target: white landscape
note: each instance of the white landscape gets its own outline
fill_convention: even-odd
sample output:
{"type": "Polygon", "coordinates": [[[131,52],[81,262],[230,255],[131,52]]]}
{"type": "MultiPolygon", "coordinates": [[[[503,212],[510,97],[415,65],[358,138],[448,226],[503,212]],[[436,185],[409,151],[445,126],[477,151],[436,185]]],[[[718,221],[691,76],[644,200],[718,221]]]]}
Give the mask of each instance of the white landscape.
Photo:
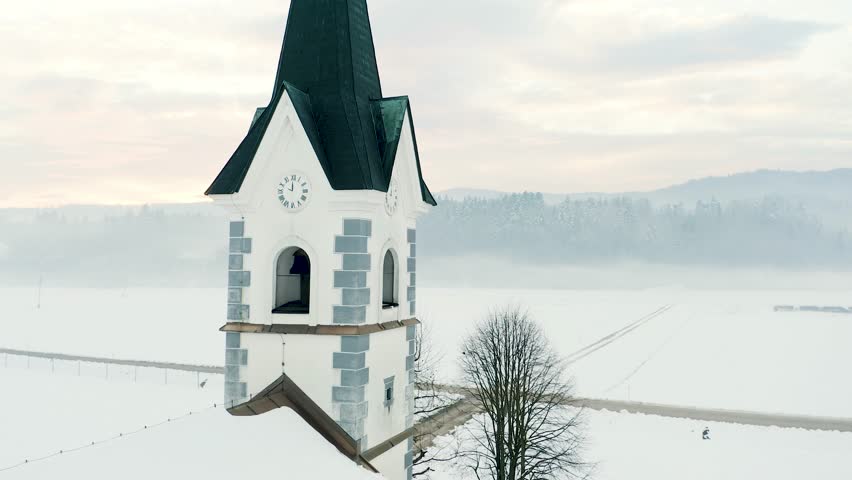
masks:
{"type": "MultiPolygon", "coordinates": [[[[752,290],[693,290],[674,287],[643,290],[517,290],[420,287],[421,320],[430,324],[434,342],[444,355],[441,367],[448,382],[456,380],[455,360],[460,339],[491,308],[511,303],[527,307],[565,357],[658,310],[637,328],[570,365],[577,396],[782,414],[852,418],[852,390],[846,370],[852,362],[852,315],[801,312],[775,313],[773,305],[850,305],[849,290],[752,290]]],[[[54,478],[60,475],[93,478],[148,478],[156,474],[170,478],[231,478],[238,474],[266,474],[287,463],[287,478],[307,478],[310,470],[312,478],[373,478],[341,456],[287,409],[259,419],[234,419],[212,405],[222,400],[221,381],[213,374],[204,389],[196,388],[196,374],[164,373],[153,369],[133,372],[131,368],[69,363],[9,356],[0,366],[4,400],[0,441],[0,468],[127,432],[193,411],[198,414],[132,436],[3,472],[1,478],[54,478]],[[260,459],[247,470],[234,470],[228,458],[250,452],[260,459]],[[282,430],[285,444],[271,445],[262,438],[282,430]],[[168,462],[167,473],[158,467],[168,462]]],[[[128,359],[221,365],[224,338],[221,333],[222,289],[42,289],[39,308],[36,288],[4,288],[0,294],[6,313],[0,321],[0,347],[128,359]]],[[[586,414],[586,460],[595,464],[594,478],[609,480],[628,478],[691,479],[752,479],[849,478],[852,474],[852,433],[761,427],[589,410],[586,414]],[[712,441],[701,441],[703,427],[711,428],[712,441]]],[[[433,479],[456,478],[464,473],[438,466],[433,479]]]]}

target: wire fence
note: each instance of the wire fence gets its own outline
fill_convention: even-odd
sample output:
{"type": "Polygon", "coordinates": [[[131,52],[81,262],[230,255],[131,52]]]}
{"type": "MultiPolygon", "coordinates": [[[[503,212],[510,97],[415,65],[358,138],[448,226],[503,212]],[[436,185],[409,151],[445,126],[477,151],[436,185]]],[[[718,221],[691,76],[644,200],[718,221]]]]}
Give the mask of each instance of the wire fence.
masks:
{"type": "Polygon", "coordinates": [[[0,473],[24,467],[24,466],[44,461],[101,445],[137,435],[141,433],[175,423],[190,417],[225,407],[225,405],[215,403],[210,406],[205,408],[190,411],[186,414],[174,417],[169,417],[162,421],[148,425],[144,425],[140,428],[124,432],[99,440],[93,441],[67,449],[57,451],[41,456],[26,458],[16,463],[5,466],[0,466],[0,473]]]}
{"type": "Polygon", "coordinates": [[[36,369],[44,371],[48,370],[53,374],[60,374],[92,377],[96,376],[111,380],[119,379],[134,382],[173,384],[193,384],[202,389],[211,375],[217,377],[225,375],[223,367],[137,360],[118,359],[103,357],[81,356],[58,353],[2,348],[0,348],[1,364],[3,368],[17,368],[36,369]]]}

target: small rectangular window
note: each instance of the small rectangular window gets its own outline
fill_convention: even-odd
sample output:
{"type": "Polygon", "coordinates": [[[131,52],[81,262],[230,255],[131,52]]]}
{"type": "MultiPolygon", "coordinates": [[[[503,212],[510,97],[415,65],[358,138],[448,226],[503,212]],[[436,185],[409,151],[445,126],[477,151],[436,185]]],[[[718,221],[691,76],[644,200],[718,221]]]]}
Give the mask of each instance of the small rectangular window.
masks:
{"type": "Polygon", "coordinates": [[[384,380],[385,390],[384,401],[383,403],[385,407],[390,407],[393,402],[394,398],[394,377],[391,377],[384,380]]]}

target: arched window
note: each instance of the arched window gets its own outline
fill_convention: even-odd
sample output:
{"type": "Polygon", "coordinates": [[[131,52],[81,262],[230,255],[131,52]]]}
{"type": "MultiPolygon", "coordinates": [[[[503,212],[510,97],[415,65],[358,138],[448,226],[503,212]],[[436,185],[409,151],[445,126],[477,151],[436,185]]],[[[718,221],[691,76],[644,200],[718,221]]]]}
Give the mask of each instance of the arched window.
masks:
{"type": "Polygon", "coordinates": [[[393,254],[390,250],[386,252],[383,264],[382,287],[382,298],[383,308],[390,308],[398,306],[398,301],[396,293],[396,262],[393,254]]]}
{"type": "Polygon", "coordinates": [[[276,276],[275,308],[272,313],[281,314],[309,314],[310,300],[310,287],[311,265],[309,257],[301,248],[290,248],[281,253],[277,261],[276,276]]]}

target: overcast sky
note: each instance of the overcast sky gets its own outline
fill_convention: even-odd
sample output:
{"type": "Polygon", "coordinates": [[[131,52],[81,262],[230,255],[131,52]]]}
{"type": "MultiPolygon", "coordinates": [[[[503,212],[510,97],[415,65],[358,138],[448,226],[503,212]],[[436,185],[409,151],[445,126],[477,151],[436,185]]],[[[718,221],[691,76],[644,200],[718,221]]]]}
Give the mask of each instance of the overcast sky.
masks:
{"type": "MultiPolygon", "coordinates": [[[[765,168],[806,170],[852,167],[852,4],[849,0],[369,0],[384,94],[411,96],[426,180],[434,191],[460,187],[559,192],[648,190],[693,178],[765,168]]],[[[0,77],[0,206],[45,206],[72,203],[140,203],[197,201],[244,135],[255,108],[268,103],[289,2],[281,0],[148,0],[141,2],[106,0],[44,0],[8,4],[0,21],[3,73],[0,77]]]]}

